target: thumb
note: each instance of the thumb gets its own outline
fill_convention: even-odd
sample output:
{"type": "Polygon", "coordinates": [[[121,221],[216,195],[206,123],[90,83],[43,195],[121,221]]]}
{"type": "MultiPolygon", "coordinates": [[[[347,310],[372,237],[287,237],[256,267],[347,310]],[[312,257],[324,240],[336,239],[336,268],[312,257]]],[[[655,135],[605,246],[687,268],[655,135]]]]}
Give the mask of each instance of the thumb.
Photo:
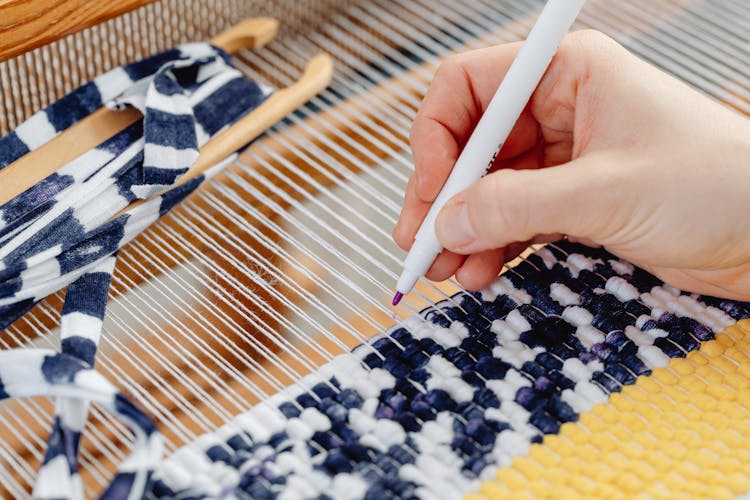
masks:
{"type": "Polygon", "coordinates": [[[598,155],[589,155],[558,166],[532,170],[500,170],[488,175],[447,202],[436,219],[436,233],[443,246],[454,253],[471,254],[485,250],[503,247],[514,242],[530,240],[538,235],[557,233],[596,240],[612,232],[617,223],[615,213],[631,205],[626,201],[627,194],[617,168],[609,168],[614,162],[603,153],[598,155]]]}

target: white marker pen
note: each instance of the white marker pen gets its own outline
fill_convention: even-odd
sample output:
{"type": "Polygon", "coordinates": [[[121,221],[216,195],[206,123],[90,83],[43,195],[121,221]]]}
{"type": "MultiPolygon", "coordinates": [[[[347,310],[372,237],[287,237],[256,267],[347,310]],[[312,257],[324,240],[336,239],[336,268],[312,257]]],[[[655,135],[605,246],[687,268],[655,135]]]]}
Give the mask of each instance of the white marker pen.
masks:
{"type": "Polygon", "coordinates": [[[519,117],[551,61],[560,43],[577,16],[586,0],[549,0],[540,15],[457,160],[448,178],[416,234],[414,243],[404,262],[404,269],[397,283],[397,290],[392,305],[397,305],[403,296],[410,292],[420,277],[424,276],[442,249],[435,233],[435,221],[440,210],[448,200],[480,179],[486,173],[519,117]]]}

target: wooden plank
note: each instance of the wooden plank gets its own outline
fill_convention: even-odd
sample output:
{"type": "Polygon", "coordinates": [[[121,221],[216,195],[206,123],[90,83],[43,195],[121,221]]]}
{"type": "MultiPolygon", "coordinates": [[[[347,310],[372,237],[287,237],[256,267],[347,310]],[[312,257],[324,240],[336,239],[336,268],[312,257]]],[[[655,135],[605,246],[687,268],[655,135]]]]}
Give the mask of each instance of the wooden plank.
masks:
{"type": "Polygon", "coordinates": [[[107,1],[73,0],[0,0],[0,62],[23,53],[122,14],[153,1],[154,0],[129,0],[107,1]]]}

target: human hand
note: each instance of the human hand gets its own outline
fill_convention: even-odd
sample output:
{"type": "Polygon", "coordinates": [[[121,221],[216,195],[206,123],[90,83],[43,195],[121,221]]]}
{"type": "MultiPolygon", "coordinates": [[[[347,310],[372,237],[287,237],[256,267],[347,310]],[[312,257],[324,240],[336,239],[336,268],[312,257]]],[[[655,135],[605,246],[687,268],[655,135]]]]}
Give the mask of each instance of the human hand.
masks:
{"type": "MultiPolygon", "coordinates": [[[[486,177],[447,202],[436,222],[436,232],[444,248],[426,276],[436,282],[454,275],[465,288],[478,289],[490,284],[505,263],[531,244],[567,237],[590,245],[602,245],[609,251],[640,266],[673,286],[696,292],[743,300],[750,300],[750,177],[750,120],[727,109],[634,56],[608,37],[590,30],[568,34],[486,177]]],[[[392,236],[401,248],[409,249],[418,228],[454,164],[461,149],[521,46],[517,42],[453,56],[439,67],[410,132],[416,171],[407,184],[404,206],[392,236]]]]}

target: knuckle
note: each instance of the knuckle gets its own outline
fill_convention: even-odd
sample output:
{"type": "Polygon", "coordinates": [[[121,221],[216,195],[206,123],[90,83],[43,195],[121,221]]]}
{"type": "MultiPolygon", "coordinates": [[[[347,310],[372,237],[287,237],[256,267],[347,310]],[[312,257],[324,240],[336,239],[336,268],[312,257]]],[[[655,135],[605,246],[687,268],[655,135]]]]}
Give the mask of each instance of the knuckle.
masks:
{"type": "Polygon", "coordinates": [[[436,77],[439,75],[443,76],[445,75],[449,75],[456,72],[460,65],[460,55],[451,55],[444,59],[438,67],[436,73],[436,77]]]}
{"type": "Polygon", "coordinates": [[[569,54],[571,57],[580,58],[582,53],[594,58],[610,59],[617,52],[622,51],[622,46],[612,38],[598,30],[590,29],[585,29],[570,33],[564,38],[560,48],[561,54],[569,54]]]}
{"type": "Polygon", "coordinates": [[[427,134],[432,125],[433,119],[424,111],[417,112],[417,114],[410,128],[409,135],[409,139],[411,147],[418,146],[424,146],[420,142],[427,134]]]}
{"type": "Polygon", "coordinates": [[[465,54],[455,54],[444,59],[440,64],[435,72],[431,83],[431,87],[446,85],[452,85],[458,76],[463,74],[463,62],[465,58],[465,54]]]}
{"type": "Polygon", "coordinates": [[[573,43],[586,46],[589,45],[612,45],[617,43],[612,38],[600,31],[593,29],[584,29],[582,30],[574,31],[565,36],[563,43],[573,43]]]}

